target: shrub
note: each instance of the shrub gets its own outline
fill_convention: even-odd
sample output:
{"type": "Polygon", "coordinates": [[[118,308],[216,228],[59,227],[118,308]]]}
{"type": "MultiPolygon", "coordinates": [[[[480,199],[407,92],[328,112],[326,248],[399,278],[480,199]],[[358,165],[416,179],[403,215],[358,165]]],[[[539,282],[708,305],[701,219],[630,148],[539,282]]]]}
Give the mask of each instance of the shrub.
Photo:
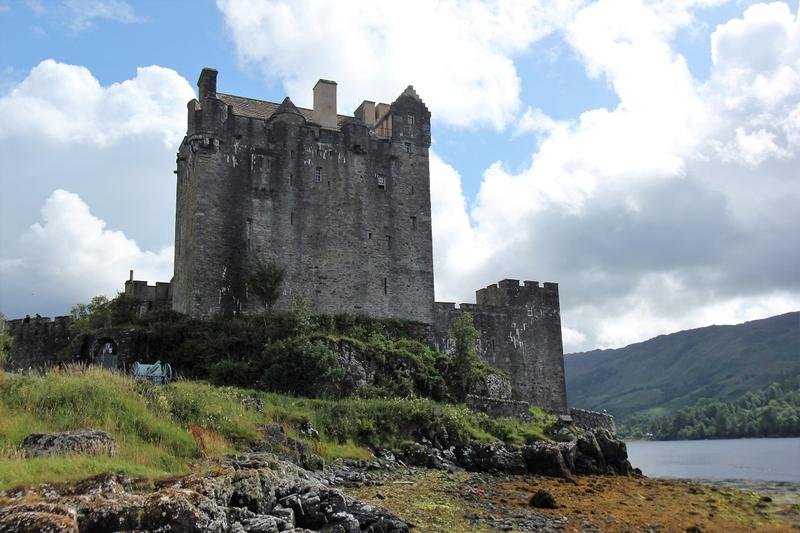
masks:
{"type": "Polygon", "coordinates": [[[342,375],[342,370],[334,353],[320,340],[304,336],[299,336],[268,343],[265,347],[260,360],[254,362],[256,375],[260,374],[259,387],[265,390],[312,397],[321,396],[329,384],[342,375]]]}

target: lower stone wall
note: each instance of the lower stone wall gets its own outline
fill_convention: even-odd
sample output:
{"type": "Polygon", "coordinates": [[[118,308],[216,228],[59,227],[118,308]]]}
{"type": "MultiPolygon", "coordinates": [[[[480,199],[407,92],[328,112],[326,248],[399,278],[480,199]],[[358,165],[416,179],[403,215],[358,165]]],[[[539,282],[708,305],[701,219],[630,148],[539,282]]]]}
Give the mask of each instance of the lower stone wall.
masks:
{"type": "Polygon", "coordinates": [[[616,436],[616,427],[614,417],[608,413],[604,413],[580,409],[572,408],[570,414],[574,425],[582,429],[593,430],[599,428],[606,429],[616,436]]]}
{"type": "Polygon", "coordinates": [[[506,400],[473,395],[468,395],[465,402],[468,407],[475,411],[487,414],[491,417],[512,417],[524,420],[530,420],[531,416],[529,410],[530,404],[524,401],[506,400]]]}
{"type": "Polygon", "coordinates": [[[92,335],[70,333],[69,325],[71,318],[64,316],[53,319],[37,316],[7,321],[12,342],[6,369],[17,372],[40,370],[69,363],[92,364],[114,369],[127,370],[133,362],[149,357],[146,333],[134,328],[110,328],[98,330],[92,335]]]}

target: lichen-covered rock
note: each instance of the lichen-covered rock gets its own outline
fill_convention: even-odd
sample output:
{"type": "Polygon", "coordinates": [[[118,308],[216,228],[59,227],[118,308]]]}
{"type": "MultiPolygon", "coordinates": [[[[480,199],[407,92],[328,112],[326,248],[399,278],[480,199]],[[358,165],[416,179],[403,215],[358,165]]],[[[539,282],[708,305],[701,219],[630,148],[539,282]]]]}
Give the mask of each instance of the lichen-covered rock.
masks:
{"type": "Polygon", "coordinates": [[[74,509],[66,505],[46,502],[35,502],[7,506],[0,509],[0,533],[78,533],[77,515],[74,509]]]}
{"type": "Polygon", "coordinates": [[[79,454],[92,455],[115,455],[117,450],[116,443],[109,433],[88,428],[83,428],[76,430],[52,433],[38,433],[29,435],[23,439],[20,448],[27,457],[37,457],[79,454]]]}
{"type": "Polygon", "coordinates": [[[257,445],[253,447],[253,452],[265,452],[272,453],[307,470],[321,470],[324,466],[324,460],[314,453],[309,442],[302,440],[293,439],[287,435],[283,427],[278,424],[271,424],[263,428],[264,437],[257,445]]]}
{"type": "Polygon", "coordinates": [[[8,500],[25,499],[25,504],[8,505],[0,510],[0,533],[15,531],[38,531],[96,533],[111,531],[158,531],[264,533],[322,531],[328,533],[355,533],[361,531],[407,533],[409,529],[407,524],[384,509],[363,504],[325,485],[311,473],[268,454],[256,453],[225,458],[207,471],[157,483],[155,492],[147,494],[131,493],[132,485],[128,478],[112,474],[96,476],[71,485],[38,487],[26,490],[12,489],[2,495],[8,500]],[[39,503],[27,501],[35,498],[47,498],[39,503]]]}
{"type": "Polygon", "coordinates": [[[496,373],[490,373],[483,376],[474,383],[470,390],[470,394],[500,400],[511,400],[512,396],[512,385],[509,377],[496,373]]]}

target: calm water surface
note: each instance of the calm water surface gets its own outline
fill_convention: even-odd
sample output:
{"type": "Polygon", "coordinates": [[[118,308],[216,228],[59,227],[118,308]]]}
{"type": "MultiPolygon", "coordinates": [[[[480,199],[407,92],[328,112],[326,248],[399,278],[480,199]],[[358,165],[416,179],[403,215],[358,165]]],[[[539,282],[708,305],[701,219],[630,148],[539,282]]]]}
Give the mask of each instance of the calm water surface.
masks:
{"type": "Polygon", "coordinates": [[[628,441],[627,446],[630,460],[634,467],[640,468],[646,476],[661,477],[718,480],[731,479],[786,481],[800,482],[800,438],[777,438],[775,439],[744,439],[689,441],[628,441]]]}

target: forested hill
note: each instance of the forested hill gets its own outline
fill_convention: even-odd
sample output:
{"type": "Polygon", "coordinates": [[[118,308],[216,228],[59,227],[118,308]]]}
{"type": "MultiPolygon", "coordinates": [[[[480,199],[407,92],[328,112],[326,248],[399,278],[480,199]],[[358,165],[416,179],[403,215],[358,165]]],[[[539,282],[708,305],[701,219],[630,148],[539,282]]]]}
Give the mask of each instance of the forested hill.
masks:
{"type": "Polygon", "coordinates": [[[664,335],[619,349],[594,351],[565,355],[565,364],[568,402],[570,406],[599,410],[605,409],[623,421],[635,413],[657,416],[671,412],[694,403],[701,398],[733,400],[748,392],[755,392],[790,376],[800,374],[800,312],[794,312],[732,326],[711,326],[664,335]]]}

